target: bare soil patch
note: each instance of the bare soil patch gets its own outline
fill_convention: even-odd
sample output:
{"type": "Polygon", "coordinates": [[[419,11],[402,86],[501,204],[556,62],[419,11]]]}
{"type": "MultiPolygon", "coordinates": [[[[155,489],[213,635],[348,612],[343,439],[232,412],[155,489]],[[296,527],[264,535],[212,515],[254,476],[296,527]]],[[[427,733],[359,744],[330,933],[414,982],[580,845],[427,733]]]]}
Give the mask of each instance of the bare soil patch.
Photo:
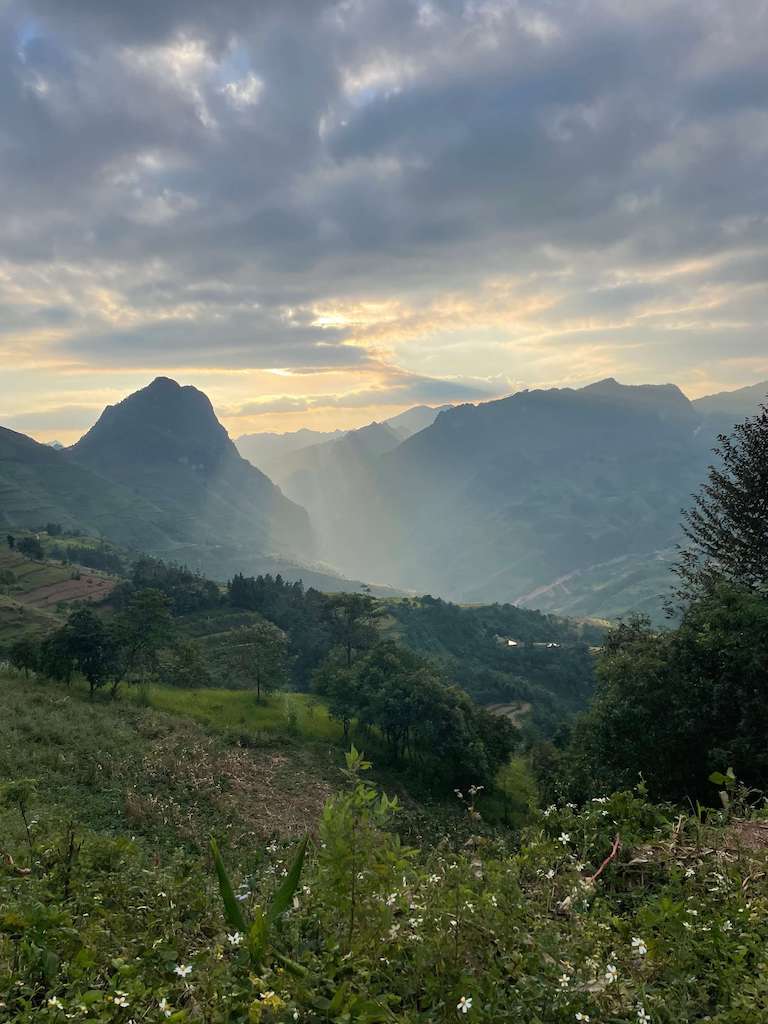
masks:
{"type": "Polygon", "coordinates": [[[85,602],[101,601],[109,595],[116,585],[116,581],[102,576],[90,573],[82,573],[78,579],[70,579],[46,585],[29,591],[18,598],[21,603],[36,608],[47,608],[54,607],[60,602],[87,601],[85,602]]]}

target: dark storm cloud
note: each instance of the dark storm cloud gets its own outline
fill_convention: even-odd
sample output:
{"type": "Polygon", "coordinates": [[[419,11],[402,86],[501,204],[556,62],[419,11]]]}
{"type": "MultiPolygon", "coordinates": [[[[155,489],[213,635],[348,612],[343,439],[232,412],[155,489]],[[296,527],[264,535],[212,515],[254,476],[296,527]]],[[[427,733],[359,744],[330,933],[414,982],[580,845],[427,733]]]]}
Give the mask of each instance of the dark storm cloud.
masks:
{"type": "MultiPolygon", "coordinates": [[[[84,319],[82,330],[57,343],[69,356],[107,365],[366,366],[366,350],[349,343],[350,332],[313,329],[312,308],[335,296],[433,295],[502,274],[570,273],[574,290],[552,307],[553,315],[632,316],[650,303],[679,302],[686,283],[658,281],[590,291],[579,269],[584,258],[597,278],[619,264],[644,266],[731,252],[723,280],[735,289],[753,279],[768,247],[766,16],[761,5],[654,0],[641,6],[596,0],[442,0],[312,0],[165,0],[11,0],[0,16],[0,187],[3,197],[0,259],[26,271],[45,263],[62,293],[49,306],[84,319]]],[[[744,354],[759,353],[751,331],[739,339],[744,354]]],[[[711,287],[719,282],[717,265],[701,277],[711,287]]]]}

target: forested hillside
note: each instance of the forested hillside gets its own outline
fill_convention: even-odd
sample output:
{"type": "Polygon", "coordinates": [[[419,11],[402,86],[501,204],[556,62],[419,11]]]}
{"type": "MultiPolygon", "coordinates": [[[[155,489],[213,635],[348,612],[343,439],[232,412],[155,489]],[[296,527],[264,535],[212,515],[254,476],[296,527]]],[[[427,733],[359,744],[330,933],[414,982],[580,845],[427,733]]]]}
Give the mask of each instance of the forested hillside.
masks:
{"type": "Polygon", "coordinates": [[[698,409],[673,385],[623,386],[610,379],[584,388],[521,392],[496,402],[457,407],[441,414],[433,424],[377,460],[366,460],[364,480],[350,501],[332,477],[322,497],[325,507],[320,540],[322,554],[345,571],[433,592],[463,602],[505,601],[586,616],[616,616],[632,611],[648,611],[660,622],[668,565],[680,536],[678,519],[708,465],[718,429],[729,429],[739,415],[698,409]]]}

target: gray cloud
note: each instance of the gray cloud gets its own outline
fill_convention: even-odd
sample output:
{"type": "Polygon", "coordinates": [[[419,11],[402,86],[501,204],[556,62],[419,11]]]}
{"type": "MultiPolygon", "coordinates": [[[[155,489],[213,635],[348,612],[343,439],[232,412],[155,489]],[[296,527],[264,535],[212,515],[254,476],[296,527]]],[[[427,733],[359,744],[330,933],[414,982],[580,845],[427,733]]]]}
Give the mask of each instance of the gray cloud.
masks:
{"type": "Polygon", "coordinates": [[[233,417],[249,417],[284,412],[299,412],[330,408],[353,409],[392,405],[397,406],[422,404],[433,405],[483,401],[506,394],[515,389],[511,381],[499,378],[487,380],[471,379],[442,379],[403,374],[381,387],[363,389],[345,394],[332,393],[310,396],[279,396],[257,402],[246,403],[234,409],[225,410],[226,415],[233,417]]]}
{"type": "Polygon", "coordinates": [[[101,411],[99,407],[90,406],[68,405],[34,412],[4,416],[2,422],[4,426],[17,431],[57,429],[66,430],[84,430],[89,428],[98,418],[101,411]]]}
{"type": "MultiPolygon", "coordinates": [[[[43,269],[58,295],[48,303],[10,309],[7,324],[73,328],[55,343],[61,356],[101,365],[368,367],[366,349],[349,343],[351,331],[313,328],[311,310],[331,296],[405,296],[416,302],[451,288],[470,289],[489,276],[567,274],[551,317],[631,318],[649,304],[682,303],[690,279],[673,278],[594,288],[616,266],[649,268],[728,252],[730,258],[697,275],[697,287],[739,287],[757,279],[768,252],[766,16],[760,6],[657,0],[630,6],[606,0],[361,0],[354,2],[150,0],[11,0],[0,13],[0,259],[20,274],[43,269]],[[93,292],[106,288],[122,312],[115,316],[93,292]]],[[[742,330],[728,336],[730,349],[747,356],[761,353],[761,331],[742,330]]],[[[694,334],[675,333],[676,364],[698,358],[694,334]]]]}

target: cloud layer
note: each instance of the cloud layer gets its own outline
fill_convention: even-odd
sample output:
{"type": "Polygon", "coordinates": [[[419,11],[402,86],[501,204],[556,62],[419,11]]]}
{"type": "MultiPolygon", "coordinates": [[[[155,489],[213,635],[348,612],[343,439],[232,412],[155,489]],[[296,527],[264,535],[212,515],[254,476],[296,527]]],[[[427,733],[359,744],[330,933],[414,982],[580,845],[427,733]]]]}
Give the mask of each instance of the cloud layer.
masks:
{"type": "Polygon", "coordinates": [[[157,372],[172,372],[207,388],[228,411],[230,427],[298,425],[307,412],[347,426],[398,402],[477,400],[518,384],[580,383],[608,373],[630,380],[675,380],[695,394],[768,376],[766,277],[768,258],[768,133],[768,8],[761,2],[654,0],[636,6],[612,0],[221,0],[216,5],[200,0],[6,0],[0,9],[0,353],[4,365],[0,417],[54,434],[59,407],[65,432],[125,386],[138,386],[157,372]]]}

